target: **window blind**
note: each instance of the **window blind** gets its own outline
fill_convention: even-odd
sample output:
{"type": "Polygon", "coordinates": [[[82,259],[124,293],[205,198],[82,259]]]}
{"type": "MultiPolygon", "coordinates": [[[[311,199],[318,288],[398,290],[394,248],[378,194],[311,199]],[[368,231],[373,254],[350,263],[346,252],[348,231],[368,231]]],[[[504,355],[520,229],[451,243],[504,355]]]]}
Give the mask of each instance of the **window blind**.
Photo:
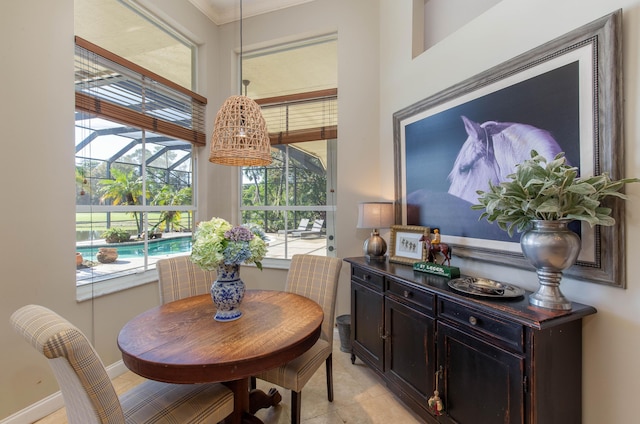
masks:
{"type": "Polygon", "coordinates": [[[205,110],[207,99],[144,68],[76,36],[75,57],[75,95],[76,109],[87,112],[119,122],[190,142],[196,145],[206,145],[205,122],[205,110]]]}
{"type": "Polygon", "coordinates": [[[295,143],[310,141],[333,139],[337,139],[337,89],[329,89],[254,100],[261,106],[266,123],[272,145],[295,143]]]}

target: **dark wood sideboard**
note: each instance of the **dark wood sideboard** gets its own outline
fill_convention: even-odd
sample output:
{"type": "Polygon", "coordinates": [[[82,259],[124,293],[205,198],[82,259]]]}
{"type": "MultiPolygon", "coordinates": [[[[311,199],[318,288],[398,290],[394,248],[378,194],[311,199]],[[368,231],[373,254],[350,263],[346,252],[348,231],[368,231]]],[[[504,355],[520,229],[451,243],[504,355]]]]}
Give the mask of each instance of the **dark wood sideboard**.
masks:
{"type": "MultiPolygon", "coordinates": [[[[448,286],[448,278],[415,271],[411,266],[386,262],[369,262],[363,257],[343,259],[351,265],[351,327],[352,363],[357,358],[373,369],[405,404],[428,423],[485,424],[580,424],[582,407],[582,318],[597,312],[592,306],[573,303],[571,311],[557,311],[531,306],[528,301],[529,291],[522,297],[509,300],[470,296],[456,292],[448,286]],[[437,385],[444,409],[442,415],[435,416],[427,404],[437,385]]],[[[518,285],[493,276],[493,280],[518,285]]]]}

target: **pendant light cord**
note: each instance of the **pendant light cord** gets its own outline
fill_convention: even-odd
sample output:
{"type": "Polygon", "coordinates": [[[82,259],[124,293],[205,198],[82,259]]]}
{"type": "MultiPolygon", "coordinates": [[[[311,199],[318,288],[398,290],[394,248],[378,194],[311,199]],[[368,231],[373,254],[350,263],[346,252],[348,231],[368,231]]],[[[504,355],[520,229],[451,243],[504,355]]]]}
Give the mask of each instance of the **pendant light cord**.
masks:
{"type": "Polygon", "coordinates": [[[243,2],[244,1],[240,0],[240,73],[241,79],[240,77],[239,87],[240,95],[242,95],[242,91],[243,71],[243,17],[243,2]]]}

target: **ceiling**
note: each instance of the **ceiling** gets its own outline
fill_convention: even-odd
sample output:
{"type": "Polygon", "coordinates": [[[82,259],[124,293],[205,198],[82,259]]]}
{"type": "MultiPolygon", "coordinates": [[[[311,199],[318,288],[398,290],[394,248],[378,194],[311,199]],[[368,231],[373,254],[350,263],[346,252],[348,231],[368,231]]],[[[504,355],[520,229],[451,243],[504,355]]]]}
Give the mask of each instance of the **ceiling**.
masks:
{"type": "Polygon", "coordinates": [[[242,14],[243,18],[249,17],[309,2],[313,0],[188,0],[193,4],[216,24],[219,25],[231,22],[239,19],[240,15],[240,2],[242,1],[242,14]]]}

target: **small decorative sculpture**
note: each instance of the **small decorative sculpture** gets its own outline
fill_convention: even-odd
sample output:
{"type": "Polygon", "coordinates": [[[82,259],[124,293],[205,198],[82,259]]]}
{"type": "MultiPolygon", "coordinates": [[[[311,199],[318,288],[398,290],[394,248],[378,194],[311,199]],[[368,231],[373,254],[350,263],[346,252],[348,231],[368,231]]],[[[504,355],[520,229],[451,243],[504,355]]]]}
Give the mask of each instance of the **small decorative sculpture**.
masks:
{"type": "Polygon", "coordinates": [[[442,262],[438,265],[444,265],[446,261],[447,266],[450,266],[451,254],[451,249],[449,245],[440,241],[440,235],[439,230],[435,229],[434,232],[434,239],[432,240],[428,234],[423,235],[420,240],[424,242],[423,247],[427,250],[426,254],[426,258],[427,262],[432,262],[438,264],[437,259],[437,254],[440,253],[443,257],[442,262]]]}
{"type": "Polygon", "coordinates": [[[414,263],[413,268],[416,271],[425,272],[450,278],[456,278],[460,276],[460,269],[457,267],[451,267],[450,263],[452,256],[452,250],[449,245],[440,241],[440,234],[438,230],[434,230],[434,235],[433,240],[427,229],[419,241],[422,242],[423,255],[424,261],[414,263]],[[437,255],[442,255],[442,261],[438,263],[437,255]]]}

